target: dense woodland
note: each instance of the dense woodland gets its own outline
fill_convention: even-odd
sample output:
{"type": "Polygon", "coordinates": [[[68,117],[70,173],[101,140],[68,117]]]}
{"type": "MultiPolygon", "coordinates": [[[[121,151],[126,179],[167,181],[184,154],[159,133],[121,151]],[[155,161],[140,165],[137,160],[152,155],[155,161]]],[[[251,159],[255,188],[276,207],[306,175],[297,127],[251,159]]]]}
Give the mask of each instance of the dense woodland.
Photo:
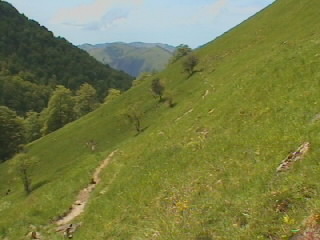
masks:
{"type": "Polygon", "coordinates": [[[0,1],[0,8],[0,105],[4,105],[13,110],[17,111],[19,115],[23,115],[30,111],[40,111],[47,106],[48,101],[56,85],[62,85],[73,91],[77,90],[82,84],[87,83],[91,85],[96,89],[98,97],[101,100],[105,97],[109,88],[114,88],[123,90],[127,89],[131,86],[132,78],[126,74],[112,69],[107,65],[101,64],[91,57],[85,52],[72,45],[64,39],[54,37],[52,33],[34,21],[29,19],[20,13],[12,6],[6,2],[0,1]]]}
{"type": "MultiPolygon", "coordinates": [[[[32,111],[27,112],[25,116],[23,117],[18,116],[15,111],[11,110],[5,106],[0,106],[0,162],[8,159],[24,148],[24,144],[31,142],[60,128],[69,123],[95,110],[99,105],[97,93],[95,89],[89,84],[85,83],[73,94],[71,90],[61,85],[57,86],[49,100],[48,107],[41,111],[40,113],[32,111]]],[[[120,90],[110,89],[110,92],[118,91],[120,90]]]]}
{"type": "Polygon", "coordinates": [[[22,145],[58,129],[70,122],[94,110],[105,97],[110,89],[126,90],[131,86],[133,78],[125,73],[114,69],[97,61],[86,53],[62,38],[57,38],[43,26],[21,14],[7,2],[0,1],[0,121],[0,162],[11,157],[16,152],[21,149],[22,145]]]}

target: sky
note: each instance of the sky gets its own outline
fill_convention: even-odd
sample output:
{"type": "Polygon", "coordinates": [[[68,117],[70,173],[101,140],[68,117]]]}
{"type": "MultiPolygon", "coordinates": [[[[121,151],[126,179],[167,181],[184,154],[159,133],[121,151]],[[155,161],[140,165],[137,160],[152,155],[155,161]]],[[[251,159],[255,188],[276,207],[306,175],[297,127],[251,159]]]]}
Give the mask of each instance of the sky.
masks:
{"type": "Polygon", "coordinates": [[[76,45],[87,43],[93,44],[111,42],[135,42],[166,43],[175,46],[182,44],[187,44],[193,48],[205,44],[235,26],[270,4],[275,0],[6,0],[28,17],[37,21],[42,25],[46,27],[57,36],[61,36],[76,45]]]}

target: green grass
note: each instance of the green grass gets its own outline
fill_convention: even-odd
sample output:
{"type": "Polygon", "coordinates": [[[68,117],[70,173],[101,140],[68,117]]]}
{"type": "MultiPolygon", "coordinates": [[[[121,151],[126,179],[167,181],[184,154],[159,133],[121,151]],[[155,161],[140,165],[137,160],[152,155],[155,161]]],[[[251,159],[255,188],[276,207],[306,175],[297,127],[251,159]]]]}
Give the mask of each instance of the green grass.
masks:
{"type": "Polygon", "coordinates": [[[95,167],[115,149],[119,151],[103,174],[103,180],[94,192],[84,214],[77,220],[83,223],[73,239],[115,240],[142,239],[170,240],[257,239],[289,239],[293,230],[302,229],[305,218],[320,210],[319,160],[320,148],[320,121],[312,123],[314,116],[320,112],[320,35],[318,31],[320,19],[318,1],[279,0],[270,7],[196,52],[200,59],[199,71],[188,79],[186,74],[182,72],[181,62],[177,62],[158,75],[172,93],[177,104],[173,109],[159,103],[152,96],[150,90],[151,79],[130,90],[110,104],[105,105],[89,115],[34,143],[29,147],[31,153],[42,160],[34,176],[34,183],[39,186],[28,198],[23,194],[21,184],[8,173],[8,163],[0,165],[0,192],[4,193],[9,183],[13,191],[10,196],[0,196],[0,236],[20,240],[28,231],[30,224],[36,225],[48,239],[64,239],[52,231],[51,219],[67,210],[80,189],[87,184],[95,167]],[[305,141],[311,142],[311,152],[301,161],[296,163],[291,170],[277,175],[276,169],[289,152],[293,151],[305,141]],[[147,129],[136,137],[133,129],[120,114],[130,103],[136,103],[145,114],[142,123],[147,129]],[[85,142],[92,139],[98,143],[98,151],[92,154],[85,146],[85,142]],[[294,220],[289,223],[284,222],[287,216],[294,220]],[[208,89],[209,93],[204,99],[203,96],[208,89]],[[203,132],[209,133],[205,139],[203,132]]]}

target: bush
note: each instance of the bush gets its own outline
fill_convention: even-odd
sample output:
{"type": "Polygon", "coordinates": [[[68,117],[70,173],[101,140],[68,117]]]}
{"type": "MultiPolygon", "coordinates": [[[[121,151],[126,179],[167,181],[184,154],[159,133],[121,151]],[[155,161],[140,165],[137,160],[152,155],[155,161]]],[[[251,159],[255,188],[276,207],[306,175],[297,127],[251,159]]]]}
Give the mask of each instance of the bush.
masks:
{"type": "Polygon", "coordinates": [[[13,170],[21,180],[22,183],[26,194],[30,194],[32,190],[31,186],[32,184],[32,176],[34,169],[38,162],[38,159],[30,156],[25,153],[21,153],[16,155],[12,161],[11,165],[13,169],[13,170]]]}
{"type": "Polygon", "coordinates": [[[198,65],[199,61],[198,57],[197,57],[193,54],[189,54],[185,59],[183,62],[183,67],[184,71],[188,73],[190,77],[192,75],[193,75],[195,71],[195,67],[198,65]]]}
{"type": "Polygon", "coordinates": [[[151,87],[152,92],[156,95],[159,96],[159,102],[161,102],[163,100],[162,97],[164,93],[165,88],[163,84],[159,78],[155,78],[152,82],[151,87]]]}

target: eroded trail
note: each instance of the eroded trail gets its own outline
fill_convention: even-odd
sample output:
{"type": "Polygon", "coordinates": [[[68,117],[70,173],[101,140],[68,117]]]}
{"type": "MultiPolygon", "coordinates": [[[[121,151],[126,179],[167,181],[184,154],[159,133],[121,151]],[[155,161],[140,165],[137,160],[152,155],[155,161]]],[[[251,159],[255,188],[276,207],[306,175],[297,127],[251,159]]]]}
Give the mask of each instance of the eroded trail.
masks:
{"type": "Polygon", "coordinates": [[[75,218],[84,212],[85,207],[88,202],[89,199],[92,192],[100,182],[101,181],[100,176],[101,172],[109,163],[117,151],[118,150],[116,150],[109,154],[109,155],[100,165],[95,171],[92,177],[90,184],[85,188],[81,190],[77,196],[75,201],[63,217],[56,221],[56,223],[60,228],[57,229],[57,231],[65,231],[64,226],[68,226],[75,218]]]}

